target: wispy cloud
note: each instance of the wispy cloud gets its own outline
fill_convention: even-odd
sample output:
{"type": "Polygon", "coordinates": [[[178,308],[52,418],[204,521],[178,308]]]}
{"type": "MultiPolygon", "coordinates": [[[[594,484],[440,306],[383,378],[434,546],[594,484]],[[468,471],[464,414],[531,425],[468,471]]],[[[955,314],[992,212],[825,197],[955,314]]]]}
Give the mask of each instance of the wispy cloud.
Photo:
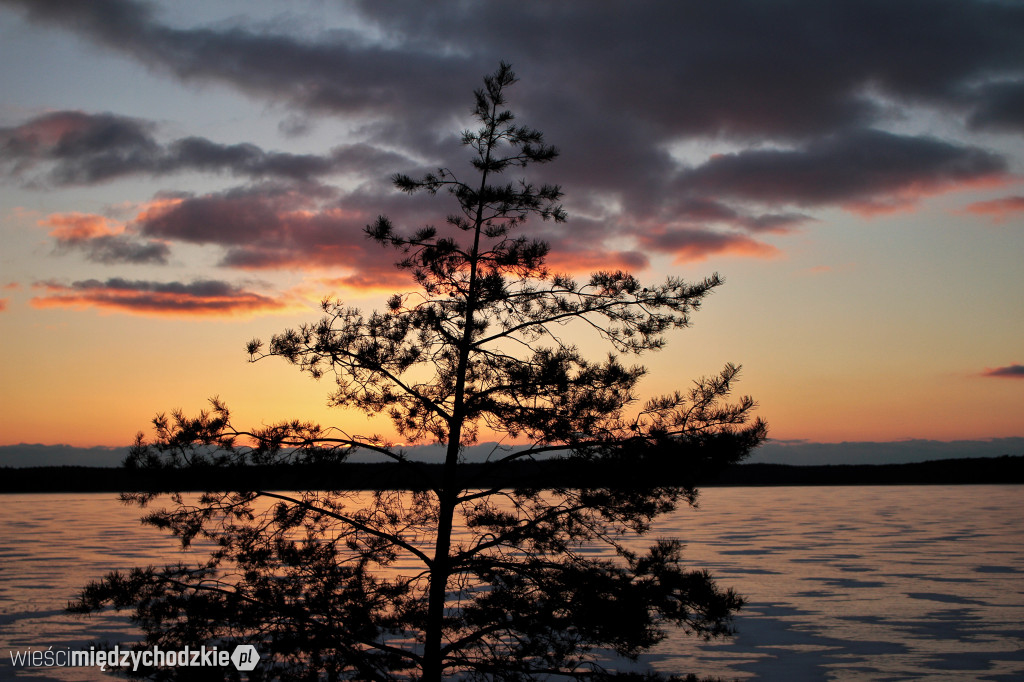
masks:
{"type": "Polygon", "coordinates": [[[640,243],[650,251],[672,254],[677,262],[700,261],[712,255],[739,255],[761,257],[769,257],[778,255],[779,249],[740,233],[725,233],[702,229],[683,228],[651,230],[639,236],[640,243]]]}
{"type": "Polygon", "coordinates": [[[1018,133],[1024,130],[1024,78],[1018,73],[1008,80],[997,80],[985,83],[976,89],[977,106],[968,121],[970,128],[1018,133]]]}
{"type": "Polygon", "coordinates": [[[338,146],[325,155],[270,152],[248,143],[222,144],[195,135],[161,144],[153,134],[157,126],[151,122],[108,113],[92,114],[79,111],[61,111],[42,115],[15,127],[0,129],[0,149],[6,174],[34,185],[90,185],[135,175],[156,176],[188,171],[223,173],[257,179],[272,178],[307,182],[326,176],[347,173],[386,173],[388,169],[412,165],[406,157],[365,144],[338,146]],[[48,169],[41,177],[31,174],[41,164],[48,169]]]}
{"type": "Polygon", "coordinates": [[[1024,212],[1024,196],[1009,196],[1003,198],[973,203],[966,206],[960,211],[990,218],[995,223],[1000,223],[1017,214],[1024,212]]]}
{"type": "Polygon", "coordinates": [[[990,377],[1009,378],[1016,379],[1024,379],[1024,365],[1016,364],[994,368],[986,368],[982,373],[983,376],[990,377]]]}
{"type": "Polygon", "coordinates": [[[102,215],[75,213],[52,214],[38,221],[41,226],[52,228],[49,234],[54,238],[57,252],[75,251],[84,253],[89,261],[107,264],[121,263],[140,264],[167,264],[170,248],[166,243],[154,240],[145,240],[126,231],[125,226],[102,215]]]}
{"type": "Polygon", "coordinates": [[[66,284],[55,282],[45,282],[34,285],[44,293],[31,299],[30,304],[37,308],[65,307],[78,308],[96,308],[107,311],[164,316],[221,316],[248,315],[282,310],[286,305],[283,301],[250,291],[223,281],[213,280],[199,280],[189,283],[172,282],[132,281],[115,278],[104,281],[87,280],[66,284]]]}
{"type": "MultiPolygon", "coordinates": [[[[9,292],[16,292],[22,289],[21,283],[16,281],[11,281],[0,286],[0,291],[9,292]]],[[[0,298],[0,313],[6,312],[9,308],[10,304],[10,297],[0,298]]]]}
{"type": "Polygon", "coordinates": [[[693,192],[777,204],[791,203],[806,206],[838,205],[862,212],[889,210],[911,204],[921,197],[984,181],[999,181],[1007,172],[1005,159],[981,148],[961,146],[933,138],[898,135],[876,130],[856,130],[816,140],[796,149],[760,149],[716,156],[700,166],[682,173],[678,182],[680,187],[693,192]]]}

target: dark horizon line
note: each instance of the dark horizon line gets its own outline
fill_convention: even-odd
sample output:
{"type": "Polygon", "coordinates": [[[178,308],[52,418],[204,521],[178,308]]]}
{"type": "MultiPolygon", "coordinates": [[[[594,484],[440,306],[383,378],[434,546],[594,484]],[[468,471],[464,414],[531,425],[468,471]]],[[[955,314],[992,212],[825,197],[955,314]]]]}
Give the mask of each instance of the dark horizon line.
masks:
{"type": "MultiPolygon", "coordinates": [[[[601,467],[589,462],[585,471],[575,461],[559,459],[515,463],[499,475],[484,473],[484,463],[465,463],[466,473],[482,486],[546,488],[563,487],[642,487],[648,485],[669,485],[707,487],[728,486],[756,487],[767,486],[932,485],[967,484],[1024,484],[1024,455],[947,459],[910,463],[797,465],[762,463],[739,463],[724,470],[695,476],[688,472],[668,473],[660,469],[633,476],[626,486],[621,485],[622,473],[617,467],[601,467]]],[[[17,468],[0,467],[4,474],[0,493],[69,492],[125,492],[200,491],[242,486],[251,489],[293,489],[384,490],[423,489],[423,472],[443,466],[439,464],[421,463],[415,472],[398,464],[345,462],[331,465],[298,465],[215,467],[196,468],[139,470],[71,465],[17,468]],[[336,481],[331,487],[321,487],[326,480],[336,481]]]]}
{"type": "MultiPolygon", "coordinates": [[[[1024,454],[1024,435],[973,439],[938,440],[919,438],[885,441],[876,440],[825,442],[796,439],[769,439],[752,453],[746,463],[798,464],[803,465],[846,464],[890,464],[928,461],[935,459],[950,459],[1024,454]]],[[[20,443],[0,446],[0,467],[21,468],[39,466],[120,466],[130,446],[99,446],[83,447],[64,444],[20,443]]],[[[425,444],[404,447],[416,460],[431,462],[441,446],[425,444]]],[[[493,441],[467,447],[466,456],[469,461],[482,461],[499,445],[493,441]]],[[[350,461],[377,461],[373,456],[366,453],[355,453],[350,461]]]]}

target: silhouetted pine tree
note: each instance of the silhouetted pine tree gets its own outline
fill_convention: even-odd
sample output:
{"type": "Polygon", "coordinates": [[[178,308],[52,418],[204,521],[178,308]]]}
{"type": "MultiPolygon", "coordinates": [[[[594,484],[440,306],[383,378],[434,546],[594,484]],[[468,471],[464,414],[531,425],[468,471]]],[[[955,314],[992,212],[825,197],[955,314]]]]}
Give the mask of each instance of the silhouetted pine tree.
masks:
{"type": "MultiPolygon", "coordinates": [[[[665,331],[686,326],[706,295],[722,282],[717,275],[693,284],[675,278],[646,288],[627,272],[598,272],[583,282],[545,269],[548,245],[516,234],[530,215],[563,223],[560,187],[504,179],[513,171],[557,157],[540,132],[517,124],[505,105],[506,90],[516,79],[504,63],[475,94],[479,130],[463,132],[462,141],[472,152],[472,183],[443,168],[418,180],[398,174],[394,184],[404,192],[448,193],[458,207],[441,229],[398,230],[383,216],[366,229],[369,238],[400,251],[420,290],[390,297],[385,310],[367,315],[336,302],[325,302],[322,320],[248,345],[252,359],[278,355],[316,377],[331,375],[337,382],[332,404],[388,416],[406,443],[438,442],[447,446],[442,474],[424,471],[424,491],[344,492],[344,466],[337,481],[317,481],[323,491],[230,490],[194,496],[178,494],[145,521],[174,533],[186,545],[197,539],[213,543],[208,560],[197,566],[178,565],[114,573],[84,589],[74,611],[129,607],[146,635],[140,647],[254,643],[263,659],[249,679],[532,679],[560,673],[574,678],[603,675],[608,652],[633,658],[663,638],[667,627],[682,627],[700,636],[724,635],[742,600],[730,590],[719,589],[706,572],[684,569],[677,541],[659,541],[644,551],[631,550],[630,537],[646,533],[655,517],[695,499],[696,490],[679,477],[738,461],[765,438],[766,428],[748,397],[725,403],[738,369],[730,364],[719,375],[632,409],[644,368],[625,364],[614,354],[600,360],[585,359],[569,338],[590,330],[623,355],[660,349],[665,331]],[[461,467],[463,450],[483,433],[523,445],[494,451],[488,472],[555,452],[582,468],[602,466],[616,481],[605,487],[482,488],[461,467]],[[595,543],[614,550],[600,554],[586,550],[595,543]]],[[[195,418],[158,416],[154,441],[139,438],[126,464],[133,467],[162,468],[342,461],[356,450],[373,451],[405,467],[417,467],[402,448],[379,437],[365,438],[300,420],[251,431],[236,430],[225,405],[214,399],[212,409],[195,418]]],[[[197,672],[183,669],[145,671],[159,678],[197,672]]],[[[146,506],[156,495],[129,494],[124,499],[146,506]]]]}

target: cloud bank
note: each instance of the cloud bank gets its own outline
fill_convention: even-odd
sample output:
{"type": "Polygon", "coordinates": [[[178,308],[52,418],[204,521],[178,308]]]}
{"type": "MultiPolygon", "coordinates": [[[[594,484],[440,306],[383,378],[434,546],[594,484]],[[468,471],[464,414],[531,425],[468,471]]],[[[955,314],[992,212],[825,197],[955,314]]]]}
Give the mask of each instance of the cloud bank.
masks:
{"type": "MultiPolygon", "coordinates": [[[[928,196],[1009,183],[1015,173],[1007,157],[981,143],[981,136],[1024,133],[1024,4],[994,0],[859,0],[771,2],[733,0],[713,3],[541,1],[479,3],[352,0],[342,5],[352,21],[342,28],[301,18],[264,24],[233,19],[207,25],[171,22],[157,5],[127,0],[0,0],[32,23],[65,31],[175,81],[225,88],[283,109],[282,134],[296,137],[336,120],[355,132],[351,140],[318,154],[295,154],[239,140],[215,141],[201,135],[167,136],[163,124],[111,112],[59,111],[42,113],[0,130],[0,178],[28,187],[85,187],[140,177],[165,179],[169,187],[120,231],[53,234],[56,250],[108,265],[169,264],[177,244],[220,249],[222,268],[245,270],[339,269],[350,287],[391,286],[390,257],[364,242],[361,227],[383,212],[409,227],[443,222],[445,208],[393,195],[387,176],[437,166],[466,168],[453,128],[466,119],[470,89],[502,59],[512,62],[523,79],[512,93],[511,106],[562,150],[562,158],[539,178],[562,183],[572,219],[567,232],[547,233],[544,224],[530,228],[553,243],[556,268],[646,267],[658,256],[680,264],[715,257],[771,258],[780,254],[789,233],[814,229],[818,211],[837,208],[862,215],[915,210],[928,196]],[[203,195],[181,194],[173,179],[184,174],[216,174],[239,182],[232,188],[203,195]],[[914,123],[921,112],[944,122],[942,135],[914,123]]],[[[998,220],[1020,210],[1019,196],[967,206],[964,211],[998,220]]],[[[54,300],[101,305],[65,292],[54,300]]]]}

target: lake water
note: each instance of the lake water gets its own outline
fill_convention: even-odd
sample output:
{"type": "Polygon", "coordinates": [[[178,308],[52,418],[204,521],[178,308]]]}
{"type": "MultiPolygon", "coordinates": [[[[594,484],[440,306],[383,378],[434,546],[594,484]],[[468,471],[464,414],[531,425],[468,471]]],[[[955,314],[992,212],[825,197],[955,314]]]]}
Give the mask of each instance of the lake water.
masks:
{"type": "MultiPolygon", "coordinates": [[[[737,636],[705,644],[675,634],[642,659],[658,670],[741,679],[776,680],[915,679],[1024,680],[1024,486],[881,486],[841,487],[710,488],[703,491],[699,510],[682,509],[658,523],[654,536],[682,538],[690,566],[708,568],[723,586],[732,586],[750,601],[736,620],[737,636]]],[[[182,559],[173,540],[138,523],[139,509],[122,507],[113,494],[3,494],[0,503],[0,679],[84,680],[104,677],[92,669],[12,668],[9,651],[31,647],[80,648],[92,640],[130,640],[135,632],[124,616],[109,614],[80,618],[62,612],[80,586],[109,570],[182,559]]]]}

